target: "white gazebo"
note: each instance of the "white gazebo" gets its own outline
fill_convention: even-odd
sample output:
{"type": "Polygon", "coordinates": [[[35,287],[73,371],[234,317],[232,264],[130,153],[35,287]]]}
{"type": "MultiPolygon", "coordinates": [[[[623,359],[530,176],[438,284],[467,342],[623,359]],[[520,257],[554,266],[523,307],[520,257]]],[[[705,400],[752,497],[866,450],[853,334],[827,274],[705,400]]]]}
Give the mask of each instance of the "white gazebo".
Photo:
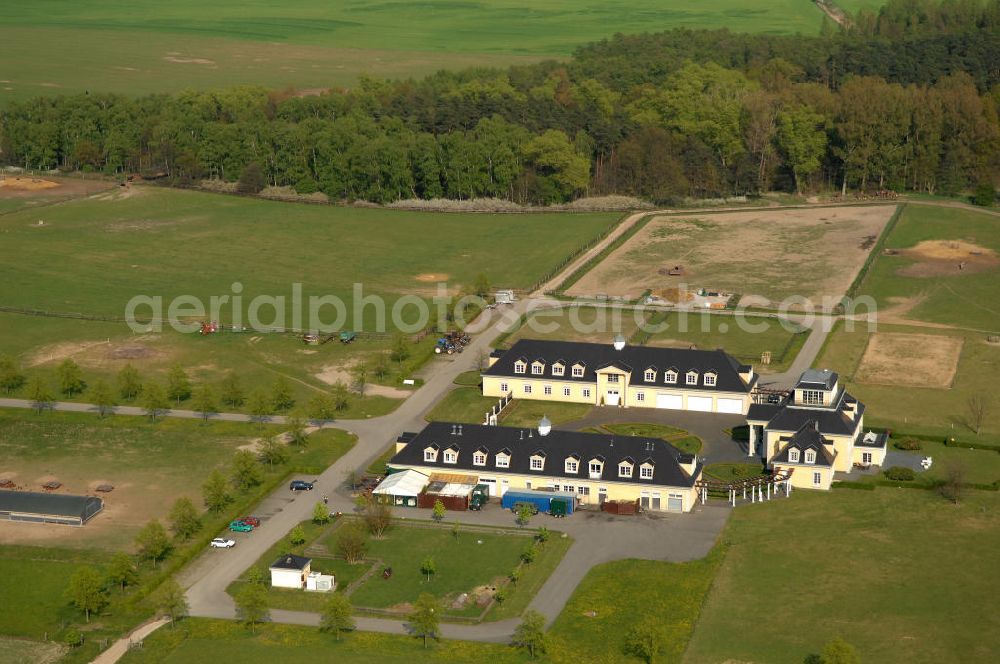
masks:
{"type": "Polygon", "coordinates": [[[411,469],[390,474],[371,492],[378,502],[399,506],[417,507],[417,497],[430,481],[428,476],[415,470],[411,469]]]}

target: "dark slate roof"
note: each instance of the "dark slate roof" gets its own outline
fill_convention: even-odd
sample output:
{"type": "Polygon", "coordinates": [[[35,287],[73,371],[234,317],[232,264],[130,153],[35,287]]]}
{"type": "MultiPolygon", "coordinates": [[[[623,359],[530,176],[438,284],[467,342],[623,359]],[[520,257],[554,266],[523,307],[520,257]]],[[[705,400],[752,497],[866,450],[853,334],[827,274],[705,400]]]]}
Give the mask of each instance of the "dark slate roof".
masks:
{"type": "Polygon", "coordinates": [[[834,458],[824,446],[824,442],[830,442],[817,431],[815,421],[807,421],[802,427],[791,436],[779,438],[785,445],[775,457],[772,463],[797,464],[808,466],[821,466],[832,467],[834,458]],[[807,449],[813,449],[816,453],[816,463],[805,463],[804,454],[807,449]],[[789,462],[788,453],[790,449],[799,449],[801,459],[797,462],[789,462]]]}
{"type": "Polygon", "coordinates": [[[0,512],[8,512],[28,514],[56,516],[72,518],[80,518],[85,521],[99,512],[103,509],[103,500],[95,496],[72,495],[47,493],[0,490],[0,512]]]}
{"type": "Polygon", "coordinates": [[[748,393],[756,381],[756,376],[748,385],[738,374],[741,363],[723,350],[699,350],[628,345],[619,351],[609,344],[523,339],[518,341],[493,364],[483,375],[541,379],[548,378],[578,382],[596,382],[596,369],[613,366],[632,372],[631,384],[663,387],[674,386],[697,390],[739,392],[748,393]],[[716,386],[704,386],[700,376],[698,385],[685,385],[684,376],[691,369],[703,374],[713,370],[717,375],[716,386]],[[530,363],[541,359],[546,365],[543,375],[531,375],[530,363]],[[678,372],[677,384],[664,384],[663,375],[669,368],[678,372]],[[514,373],[514,364],[519,358],[530,364],[525,374],[514,373]],[[553,376],[552,365],[559,360],[565,361],[565,375],[553,376]],[[657,368],[656,381],[645,382],[644,371],[651,367],[657,368]],[[572,377],[572,366],[579,363],[585,365],[584,376],[572,377]]]}
{"type": "Polygon", "coordinates": [[[882,449],[886,448],[889,435],[885,432],[869,432],[865,434],[859,432],[859,434],[855,442],[856,446],[869,448],[882,449]]]}
{"type": "Polygon", "coordinates": [[[294,570],[301,571],[311,563],[311,558],[299,556],[294,554],[282,554],[271,566],[271,568],[278,569],[294,570]]]}
{"type": "Polygon", "coordinates": [[[747,415],[748,420],[769,422],[784,406],[781,404],[762,403],[764,404],[752,403],[749,408],[747,415]]]}
{"type": "MultiPolygon", "coordinates": [[[[553,430],[546,436],[541,436],[533,429],[465,424],[461,435],[457,435],[454,423],[431,422],[398,453],[389,460],[390,465],[422,466],[443,470],[461,470],[477,473],[501,474],[505,473],[580,480],[589,480],[588,463],[593,457],[601,457],[606,461],[602,478],[590,481],[611,482],[625,482],[666,486],[691,487],[695,480],[678,464],[695,462],[695,457],[681,452],[661,439],[557,430],[553,430]],[[441,454],[436,462],[426,462],[423,457],[424,449],[434,443],[440,446],[456,444],[460,447],[457,464],[445,464],[441,454]],[[626,459],[638,460],[632,478],[618,478],[618,463],[626,459]],[[544,471],[530,470],[530,457],[540,450],[544,451],[546,459],[544,471]],[[652,480],[640,479],[638,466],[648,459],[655,465],[652,480]],[[494,455],[501,450],[508,450],[511,456],[509,468],[496,468],[494,455]],[[580,466],[578,474],[565,473],[564,460],[573,455],[579,457],[580,466]],[[482,446],[488,450],[486,466],[473,466],[473,453],[482,446]]],[[[702,470],[699,462],[693,475],[697,477],[702,470]]]]}
{"type": "Polygon", "coordinates": [[[831,390],[838,381],[838,374],[828,369],[815,369],[809,368],[802,373],[796,386],[797,389],[814,389],[831,390]]]}
{"type": "Polygon", "coordinates": [[[865,412],[865,405],[847,393],[842,391],[834,406],[830,407],[818,406],[800,406],[787,401],[781,404],[752,404],[748,411],[747,419],[751,421],[765,421],[768,430],[796,432],[808,421],[818,422],[822,435],[855,435],[858,421],[865,412]],[[854,406],[854,413],[847,413],[844,409],[846,403],[854,406]]]}

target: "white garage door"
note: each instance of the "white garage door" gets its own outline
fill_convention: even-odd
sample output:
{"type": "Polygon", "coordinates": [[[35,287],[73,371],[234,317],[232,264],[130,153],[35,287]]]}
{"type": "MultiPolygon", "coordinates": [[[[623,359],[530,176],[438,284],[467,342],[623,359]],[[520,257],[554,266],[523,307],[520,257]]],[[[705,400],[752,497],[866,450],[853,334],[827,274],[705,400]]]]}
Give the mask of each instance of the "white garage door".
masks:
{"type": "Polygon", "coordinates": [[[687,401],[688,403],[688,410],[697,411],[705,411],[712,412],[712,397],[695,397],[689,396],[687,401]]]}
{"type": "Polygon", "coordinates": [[[717,401],[717,411],[721,413],[728,413],[741,414],[743,411],[743,402],[739,399],[729,399],[719,398],[717,401]]]}
{"type": "Polygon", "coordinates": [[[681,395],[660,393],[656,395],[656,408],[673,409],[682,409],[682,399],[681,395]]]}
{"type": "Polygon", "coordinates": [[[668,494],[667,508],[668,510],[678,512],[683,511],[683,495],[677,494],[668,494]]]}

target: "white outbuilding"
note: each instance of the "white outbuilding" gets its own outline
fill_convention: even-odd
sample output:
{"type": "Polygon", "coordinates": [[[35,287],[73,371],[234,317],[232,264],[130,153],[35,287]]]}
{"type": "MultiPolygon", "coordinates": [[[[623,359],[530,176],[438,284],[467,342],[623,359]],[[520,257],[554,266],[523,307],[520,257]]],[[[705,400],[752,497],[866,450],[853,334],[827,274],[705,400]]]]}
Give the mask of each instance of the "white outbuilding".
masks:
{"type": "Polygon", "coordinates": [[[272,587],[303,589],[311,572],[311,559],[293,554],[283,554],[270,566],[271,582],[272,587]]]}

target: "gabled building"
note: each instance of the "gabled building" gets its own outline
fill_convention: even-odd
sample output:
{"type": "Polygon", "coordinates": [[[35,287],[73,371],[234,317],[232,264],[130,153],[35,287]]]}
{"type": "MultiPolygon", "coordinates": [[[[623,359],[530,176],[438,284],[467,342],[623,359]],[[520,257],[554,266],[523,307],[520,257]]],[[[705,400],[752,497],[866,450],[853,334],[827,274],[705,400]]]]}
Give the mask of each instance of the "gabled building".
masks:
{"type": "Polygon", "coordinates": [[[696,500],[695,484],[701,477],[702,465],[696,456],[683,453],[661,439],[554,430],[544,418],[537,429],[431,422],[420,433],[404,433],[397,440],[396,453],[387,464],[391,472],[411,469],[427,475],[444,472],[457,472],[476,476],[476,483],[486,485],[491,496],[502,497],[509,489],[539,489],[573,493],[580,505],[598,505],[608,500],[637,501],[648,510],[685,512],[691,510],[696,500]]]}
{"type": "Polygon", "coordinates": [[[741,414],[747,414],[757,377],[751,366],[742,364],[723,350],[701,350],[627,345],[620,337],[612,344],[522,339],[506,351],[495,351],[482,378],[484,396],[521,398],[622,407],[640,407],[741,414]]]}
{"type": "Polygon", "coordinates": [[[850,472],[854,466],[880,466],[884,464],[887,447],[887,435],[863,432],[865,405],[845,391],[840,384],[838,374],[829,370],[810,369],[804,372],[789,395],[776,403],[752,404],[747,415],[749,430],[748,455],[761,457],[776,470],[793,468],[792,486],[806,488],[829,489],[835,472],[850,472]]]}

